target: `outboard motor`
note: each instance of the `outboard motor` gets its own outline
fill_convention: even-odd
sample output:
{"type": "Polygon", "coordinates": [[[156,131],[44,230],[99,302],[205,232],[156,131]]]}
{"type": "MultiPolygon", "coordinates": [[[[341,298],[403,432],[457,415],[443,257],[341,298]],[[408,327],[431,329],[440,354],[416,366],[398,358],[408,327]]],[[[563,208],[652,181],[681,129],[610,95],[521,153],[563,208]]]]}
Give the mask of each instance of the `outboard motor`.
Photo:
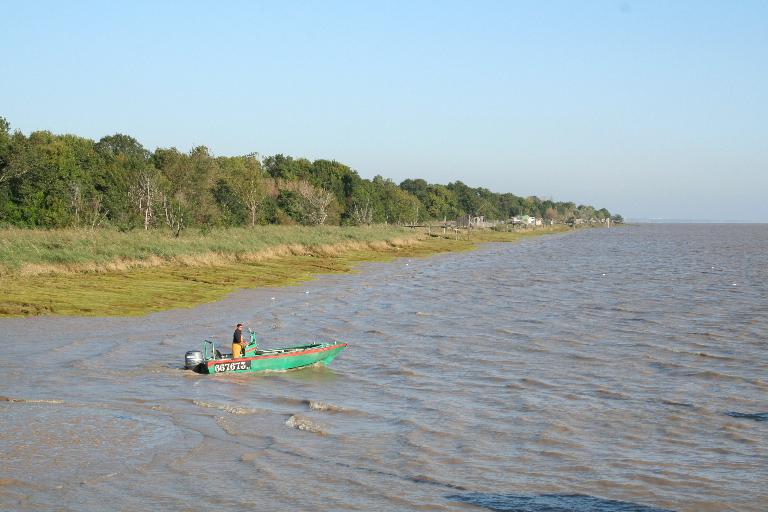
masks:
{"type": "Polygon", "coordinates": [[[203,355],[201,351],[187,351],[185,355],[185,369],[194,369],[203,362],[203,355]]]}

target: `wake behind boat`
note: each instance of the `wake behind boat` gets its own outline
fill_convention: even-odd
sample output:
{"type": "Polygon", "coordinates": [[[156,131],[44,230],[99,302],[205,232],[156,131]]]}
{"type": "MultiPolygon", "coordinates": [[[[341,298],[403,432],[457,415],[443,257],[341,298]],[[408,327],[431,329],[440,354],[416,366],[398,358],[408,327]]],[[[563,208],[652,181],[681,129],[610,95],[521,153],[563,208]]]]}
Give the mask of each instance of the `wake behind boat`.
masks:
{"type": "Polygon", "coordinates": [[[344,343],[316,343],[271,349],[261,349],[257,346],[255,333],[251,333],[249,341],[241,357],[235,358],[230,354],[223,354],[217,350],[213,341],[207,340],[203,341],[202,351],[187,351],[185,357],[185,368],[194,370],[199,373],[210,374],[227,372],[236,373],[255,372],[269,370],[285,370],[299,368],[317,364],[328,365],[348,345],[344,343]]]}

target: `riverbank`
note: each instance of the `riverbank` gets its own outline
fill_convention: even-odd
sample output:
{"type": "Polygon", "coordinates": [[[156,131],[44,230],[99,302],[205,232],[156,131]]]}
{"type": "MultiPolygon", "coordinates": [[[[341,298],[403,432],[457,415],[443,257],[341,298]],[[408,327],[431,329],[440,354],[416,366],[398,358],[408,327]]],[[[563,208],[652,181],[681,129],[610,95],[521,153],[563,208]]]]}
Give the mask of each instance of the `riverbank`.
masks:
{"type": "Polygon", "coordinates": [[[388,226],[360,227],[303,227],[265,226],[254,229],[231,229],[184,235],[177,239],[158,233],[121,233],[109,231],[51,231],[7,230],[0,232],[0,316],[66,315],[79,316],[134,316],[175,308],[189,307],[217,300],[238,289],[291,285],[312,279],[316,274],[350,272],[358,262],[385,261],[400,257],[421,257],[444,252],[470,250],[482,242],[510,242],[533,236],[567,231],[562,227],[510,232],[484,230],[461,234],[433,232],[388,226]]]}

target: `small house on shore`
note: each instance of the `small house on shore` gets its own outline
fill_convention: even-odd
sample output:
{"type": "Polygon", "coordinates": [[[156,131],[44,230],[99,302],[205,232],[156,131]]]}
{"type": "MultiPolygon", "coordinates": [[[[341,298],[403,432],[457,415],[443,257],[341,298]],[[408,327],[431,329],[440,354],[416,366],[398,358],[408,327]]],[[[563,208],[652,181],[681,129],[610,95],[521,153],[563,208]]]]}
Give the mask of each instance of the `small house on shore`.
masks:
{"type": "Polygon", "coordinates": [[[484,216],[473,216],[469,214],[458,217],[456,223],[457,227],[462,228],[482,228],[487,227],[485,221],[484,216]]]}
{"type": "Polygon", "coordinates": [[[504,221],[496,220],[486,220],[484,216],[463,215],[457,218],[454,225],[458,228],[467,229],[487,229],[492,228],[504,223],[504,221]]]}
{"type": "MultiPolygon", "coordinates": [[[[545,222],[542,218],[538,218],[534,216],[524,215],[511,217],[506,223],[514,226],[530,227],[537,226],[541,226],[545,224],[545,222]]],[[[549,221],[545,221],[547,225],[552,225],[553,223],[549,221]]]]}

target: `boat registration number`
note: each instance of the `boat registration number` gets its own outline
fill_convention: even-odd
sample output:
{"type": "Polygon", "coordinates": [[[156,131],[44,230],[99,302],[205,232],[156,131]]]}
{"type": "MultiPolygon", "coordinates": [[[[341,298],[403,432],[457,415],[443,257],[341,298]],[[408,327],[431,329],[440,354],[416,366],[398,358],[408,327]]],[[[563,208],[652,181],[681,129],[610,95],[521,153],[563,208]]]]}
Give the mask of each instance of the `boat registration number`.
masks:
{"type": "Polygon", "coordinates": [[[249,361],[240,361],[238,362],[233,362],[217,364],[214,367],[216,373],[231,371],[245,370],[249,370],[249,361]]]}

